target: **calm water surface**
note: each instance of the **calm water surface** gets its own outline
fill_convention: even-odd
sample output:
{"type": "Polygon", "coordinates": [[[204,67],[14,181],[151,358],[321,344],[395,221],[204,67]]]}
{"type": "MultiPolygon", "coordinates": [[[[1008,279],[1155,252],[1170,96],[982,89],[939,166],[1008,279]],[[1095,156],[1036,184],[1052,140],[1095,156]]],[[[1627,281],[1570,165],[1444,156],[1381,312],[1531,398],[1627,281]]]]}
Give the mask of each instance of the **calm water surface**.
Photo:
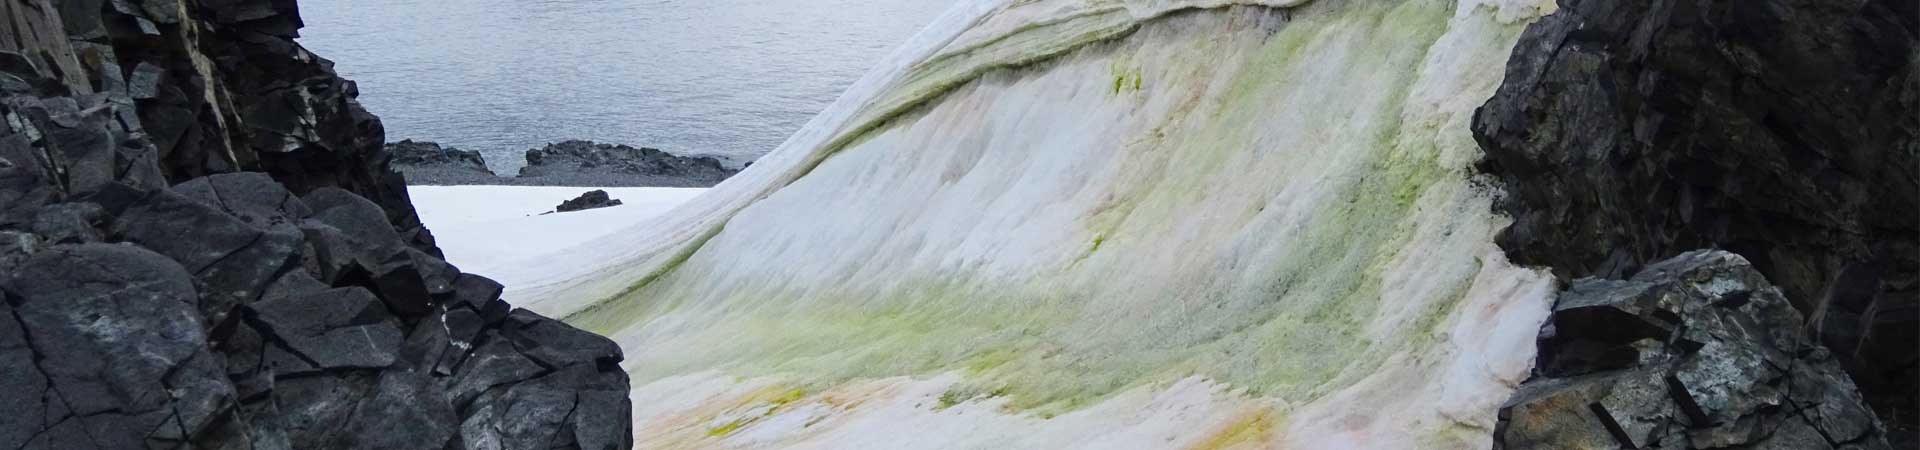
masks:
{"type": "Polygon", "coordinates": [[[949,0],[308,0],[300,2],[306,27],[299,42],[335,63],[338,72],[359,83],[363,103],[386,122],[389,140],[427,140],[483,152],[497,172],[512,173],[523,164],[523,150],[571,138],[654,147],[675,153],[724,156],[734,165],[753,160],[777,146],[877,62],[953,3],[949,0]]]}

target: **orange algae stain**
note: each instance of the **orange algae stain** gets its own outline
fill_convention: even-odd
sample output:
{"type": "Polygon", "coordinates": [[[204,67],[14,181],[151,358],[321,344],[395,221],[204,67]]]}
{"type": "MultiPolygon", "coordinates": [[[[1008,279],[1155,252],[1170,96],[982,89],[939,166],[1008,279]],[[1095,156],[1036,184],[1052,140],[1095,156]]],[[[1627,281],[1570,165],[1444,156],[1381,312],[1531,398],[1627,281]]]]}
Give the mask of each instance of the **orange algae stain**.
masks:
{"type": "Polygon", "coordinates": [[[1234,420],[1223,425],[1210,433],[1208,438],[1182,450],[1243,450],[1277,448],[1275,431],[1279,421],[1274,418],[1270,409],[1262,407],[1240,414],[1234,420]]]}

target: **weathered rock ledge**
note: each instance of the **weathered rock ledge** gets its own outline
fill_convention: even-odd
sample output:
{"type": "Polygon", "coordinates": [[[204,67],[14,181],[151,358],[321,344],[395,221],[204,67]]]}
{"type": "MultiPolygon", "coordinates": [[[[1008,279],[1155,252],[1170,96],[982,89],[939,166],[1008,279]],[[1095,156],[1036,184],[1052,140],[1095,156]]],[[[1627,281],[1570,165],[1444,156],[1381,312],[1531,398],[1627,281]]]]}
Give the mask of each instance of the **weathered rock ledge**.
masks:
{"type": "Polygon", "coordinates": [[[1495,449],[1651,448],[1674,449],[1888,449],[1884,430],[1832,354],[1801,332],[1802,316],[1743,257],[1722,251],[1696,251],[1652,265],[1628,280],[1580,279],[1560,295],[1539,338],[1535,374],[1501,410],[1495,449]]]}
{"type": "Polygon", "coordinates": [[[393,169],[403,174],[409,185],[424,185],[505,184],[500,177],[488,167],[483,156],[478,152],[443,147],[436,143],[405,140],[386,144],[386,150],[393,155],[392,162],[393,169]]]}
{"type": "Polygon", "coordinates": [[[390,170],[380,121],[360,108],[353,85],[291,40],[301,23],[292,1],[96,0],[0,0],[0,235],[0,404],[0,448],[27,449],[451,449],[622,449],[631,447],[628,389],[619,347],[603,338],[507,305],[498,284],[445,263],[407,198],[403,180],[390,170]]]}
{"type": "Polygon", "coordinates": [[[514,185],[537,186],[640,187],[710,187],[737,173],[712,157],[677,156],[656,149],[597,143],[579,140],[569,140],[525,151],[526,164],[515,177],[500,177],[490,170],[479,153],[441,146],[436,143],[407,141],[387,144],[388,151],[394,154],[394,167],[406,175],[409,185],[514,185]]]}

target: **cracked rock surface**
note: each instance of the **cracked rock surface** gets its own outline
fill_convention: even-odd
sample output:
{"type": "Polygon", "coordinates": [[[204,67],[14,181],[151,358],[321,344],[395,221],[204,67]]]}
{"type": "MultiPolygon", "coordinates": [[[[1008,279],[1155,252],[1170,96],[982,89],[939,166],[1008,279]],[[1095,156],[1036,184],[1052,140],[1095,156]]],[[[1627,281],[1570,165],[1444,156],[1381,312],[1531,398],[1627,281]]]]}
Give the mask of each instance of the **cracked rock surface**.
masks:
{"type": "Polygon", "coordinates": [[[1495,448],[1511,450],[1649,448],[1672,449],[1889,449],[1884,428],[1830,352],[1800,331],[1801,317],[1778,288],[1770,284],[1745,258],[1723,251],[1694,251],[1651,265],[1629,280],[1580,279],[1561,294],[1538,340],[1539,354],[1534,375],[1501,410],[1495,448]]]}
{"type": "Polygon", "coordinates": [[[301,23],[292,0],[0,0],[0,207],[0,405],[0,449],[630,449],[630,411],[620,349],[609,340],[505,304],[499,284],[446,263],[406,197],[404,180],[390,169],[379,120],[359,107],[352,83],[335,76],[328,63],[292,42],[301,23]]]}
{"type": "Polygon", "coordinates": [[[1516,263],[1548,266],[1564,279],[1583,277],[1622,278],[1653,262],[1693,249],[1722,248],[1744,256],[1788,296],[1880,414],[1912,443],[1920,416],[1920,210],[1920,45],[1920,3],[1909,0],[1559,0],[1560,10],[1530,25],[1513,51],[1501,88],[1477,113],[1472,128],[1487,156],[1479,166],[1509,194],[1500,209],[1516,220],[1496,241],[1516,263]]]}

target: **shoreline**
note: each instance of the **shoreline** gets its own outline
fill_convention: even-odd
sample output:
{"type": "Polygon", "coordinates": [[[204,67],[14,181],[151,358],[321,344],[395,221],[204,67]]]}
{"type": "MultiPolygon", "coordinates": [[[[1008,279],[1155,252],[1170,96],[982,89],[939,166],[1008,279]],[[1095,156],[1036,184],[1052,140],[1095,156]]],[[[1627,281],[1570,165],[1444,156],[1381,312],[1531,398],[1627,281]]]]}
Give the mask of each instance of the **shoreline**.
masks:
{"type": "Polygon", "coordinates": [[[508,187],[544,187],[589,189],[612,188],[671,188],[700,189],[711,188],[712,184],[702,185],[650,184],[646,182],[614,177],[601,178],[588,174],[542,177],[524,177],[496,176],[489,179],[465,178],[450,180],[433,176],[416,182],[413,173],[402,172],[406,174],[408,186],[423,187],[495,186],[508,187]]]}
{"type": "Polygon", "coordinates": [[[529,186],[601,188],[624,187],[706,188],[717,184],[752,164],[746,161],[741,168],[731,168],[713,156],[681,156],[651,148],[577,140],[568,140],[524,151],[525,163],[514,175],[496,174],[480,152],[442,146],[438,143],[408,139],[384,144],[388,151],[393,154],[392,167],[403,175],[409,186],[529,186]]]}

